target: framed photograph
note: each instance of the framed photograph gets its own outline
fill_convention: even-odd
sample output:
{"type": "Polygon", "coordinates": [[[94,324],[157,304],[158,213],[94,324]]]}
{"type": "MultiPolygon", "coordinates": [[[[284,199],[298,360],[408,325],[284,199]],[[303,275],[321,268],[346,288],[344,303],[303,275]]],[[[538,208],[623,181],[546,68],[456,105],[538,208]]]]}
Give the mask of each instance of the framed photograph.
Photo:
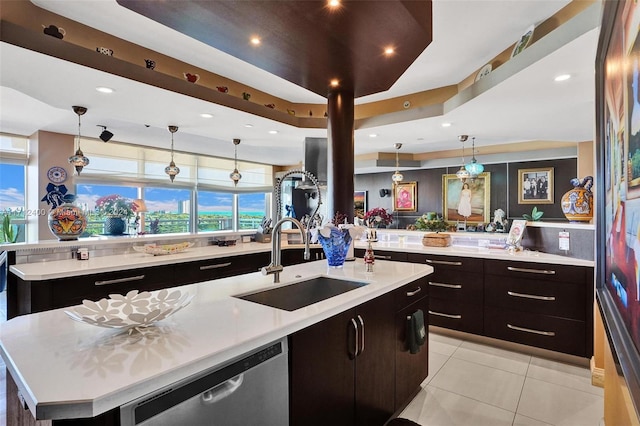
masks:
{"type": "Polygon", "coordinates": [[[548,168],[518,169],[518,204],[554,204],[554,180],[553,182],[554,167],[548,168]]]}
{"type": "Polygon", "coordinates": [[[443,212],[444,220],[448,222],[465,221],[468,223],[490,223],[490,173],[486,172],[479,175],[474,179],[467,179],[464,183],[454,174],[447,174],[442,176],[443,192],[443,212]]]}
{"type": "Polygon", "coordinates": [[[393,188],[393,211],[406,211],[415,212],[417,209],[417,182],[400,182],[395,184],[393,188]]]}
{"type": "Polygon", "coordinates": [[[367,191],[360,191],[356,190],[354,193],[354,217],[363,218],[367,210],[367,191]]]}

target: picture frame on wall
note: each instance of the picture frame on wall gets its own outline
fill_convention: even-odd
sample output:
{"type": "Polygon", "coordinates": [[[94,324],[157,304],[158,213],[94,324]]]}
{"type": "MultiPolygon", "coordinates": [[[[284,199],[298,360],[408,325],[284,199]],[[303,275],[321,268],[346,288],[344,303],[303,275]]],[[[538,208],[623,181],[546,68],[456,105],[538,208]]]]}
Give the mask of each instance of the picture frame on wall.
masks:
{"type": "Polygon", "coordinates": [[[367,210],[367,191],[356,190],[354,193],[354,216],[361,219],[365,217],[364,216],[367,210]]]}
{"type": "Polygon", "coordinates": [[[414,182],[401,182],[394,184],[393,191],[393,211],[404,211],[415,212],[417,209],[417,182],[413,181],[414,182]]]}
{"type": "Polygon", "coordinates": [[[446,222],[466,221],[468,223],[490,223],[490,172],[480,173],[475,179],[468,179],[463,182],[454,174],[446,174],[442,176],[443,196],[443,217],[446,222]]]}
{"type": "Polygon", "coordinates": [[[530,168],[518,170],[518,204],[554,204],[554,167],[548,167],[546,168],[530,168]]]}

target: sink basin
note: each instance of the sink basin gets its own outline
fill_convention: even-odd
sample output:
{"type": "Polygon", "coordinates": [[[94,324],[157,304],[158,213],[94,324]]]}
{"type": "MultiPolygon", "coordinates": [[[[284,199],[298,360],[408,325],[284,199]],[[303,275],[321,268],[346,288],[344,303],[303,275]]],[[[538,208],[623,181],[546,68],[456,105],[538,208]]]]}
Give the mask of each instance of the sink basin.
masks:
{"type": "Polygon", "coordinates": [[[233,297],[288,311],[293,311],[361,287],[368,283],[337,279],[324,277],[315,278],[275,288],[244,295],[237,295],[233,297]]]}

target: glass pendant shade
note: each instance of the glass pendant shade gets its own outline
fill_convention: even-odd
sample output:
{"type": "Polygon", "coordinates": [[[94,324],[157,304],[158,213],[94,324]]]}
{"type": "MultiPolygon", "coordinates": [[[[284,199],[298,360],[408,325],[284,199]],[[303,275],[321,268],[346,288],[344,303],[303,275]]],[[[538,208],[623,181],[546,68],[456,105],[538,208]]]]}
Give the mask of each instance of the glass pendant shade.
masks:
{"type": "Polygon", "coordinates": [[[463,181],[471,177],[471,173],[466,169],[464,165],[456,172],[456,176],[459,177],[457,178],[463,181]]]}
{"type": "Polygon", "coordinates": [[[174,180],[176,175],[180,174],[180,169],[176,165],[174,161],[174,139],[173,137],[174,133],[178,131],[178,126],[168,126],[168,129],[171,133],[171,160],[169,166],[165,167],[165,172],[170,178],[171,182],[175,181],[174,180]]]}
{"type": "Polygon", "coordinates": [[[68,162],[73,165],[78,176],[86,165],[87,166],[90,162],[89,158],[85,157],[80,147],[81,135],[81,119],[80,117],[86,113],[87,109],[86,107],[78,106],[73,106],[72,108],[74,112],[78,115],[78,132],[77,139],[78,147],[74,154],[68,158],[68,162]]]}
{"type": "Polygon", "coordinates": [[[466,170],[473,176],[476,177],[481,174],[484,170],[484,166],[476,161],[474,158],[471,163],[465,165],[466,170]]]}
{"type": "Polygon", "coordinates": [[[392,176],[392,180],[394,183],[398,183],[403,181],[404,176],[400,173],[399,168],[399,157],[398,152],[402,145],[401,143],[396,143],[394,146],[396,150],[396,170],[394,174],[392,176]]]}
{"type": "Polygon", "coordinates": [[[466,170],[470,173],[472,178],[474,178],[481,174],[484,170],[484,166],[480,163],[478,163],[475,157],[475,136],[472,140],[472,160],[470,163],[465,165],[466,170]]]}
{"type": "Polygon", "coordinates": [[[237,146],[240,144],[241,140],[239,139],[233,139],[234,147],[234,151],[235,167],[233,171],[229,175],[234,184],[236,187],[238,183],[242,177],[242,176],[239,172],[237,165],[237,146]]]}

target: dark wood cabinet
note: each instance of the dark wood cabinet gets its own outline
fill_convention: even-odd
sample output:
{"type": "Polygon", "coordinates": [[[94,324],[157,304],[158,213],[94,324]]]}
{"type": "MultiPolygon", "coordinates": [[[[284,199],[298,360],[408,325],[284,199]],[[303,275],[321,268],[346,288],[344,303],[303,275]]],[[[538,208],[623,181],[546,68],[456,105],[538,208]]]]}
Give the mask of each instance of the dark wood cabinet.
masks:
{"type": "Polygon", "coordinates": [[[429,324],[476,334],[483,334],[483,311],[484,271],[483,259],[464,257],[429,255],[412,253],[408,253],[408,260],[413,263],[425,263],[431,265],[435,272],[428,277],[429,293],[429,324]]]}
{"type": "MultiPolygon", "coordinates": [[[[281,251],[281,262],[283,266],[288,266],[303,263],[309,261],[313,261],[325,259],[324,252],[322,248],[314,247],[310,249],[310,259],[306,260],[304,258],[304,248],[289,248],[281,251]]],[[[267,264],[271,261],[269,257],[267,264]]]]}
{"type": "Polygon", "coordinates": [[[258,271],[260,267],[265,266],[269,263],[270,254],[266,252],[257,253],[204,260],[111,272],[39,281],[25,281],[11,274],[7,283],[11,301],[7,301],[7,318],[80,304],[84,299],[97,300],[113,294],[125,294],[130,290],[151,291],[258,271]]]}
{"type": "Polygon", "coordinates": [[[290,422],[291,426],[336,425],[383,425],[393,413],[395,408],[395,357],[394,300],[392,292],[290,335],[290,422]]]}
{"type": "MultiPolygon", "coordinates": [[[[400,261],[407,262],[407,252],[401,252],[382,250],[377,250],[377,248],[374,252],[375,259],[385,260],[400,261]]],[[[363,258],[365,253],[365,249],[358,248],[354,250],[354,256],[359,258],[363,258]]]]}
{"type": "Polygon", "coordinates": [[[409,403],[418,391],[422,382],[428,376],[428,338],[418,352],[414,354],[410,353],[407,334],[410,317],[419,309],[423,311],[426,328],[428,324],[428,313],[429,307],[428,288],[424,279],[398,289],[395,293],[396,312],[395,317],[395,411],[399,410],[409,403]]]}
{"type": "Polygon", "coordinates": [[[589,358],[592,354],[593,268],[564,265],[555,265],[526,262],[508,262],[487,260],[485,280],[485,334],[488,336],[552,350],[589,358]]]}
{"type": "Polygon", "coordinates": [[[270,260],[270,255],[267,251],[262,253],[255,253],[238,256],[233,256],[203,260],[199,261],[175,264],[176,285],[181,285],[206,281],[221,278],[255,272],[259,271],[260,268],[269,264],[270,260]]]}

